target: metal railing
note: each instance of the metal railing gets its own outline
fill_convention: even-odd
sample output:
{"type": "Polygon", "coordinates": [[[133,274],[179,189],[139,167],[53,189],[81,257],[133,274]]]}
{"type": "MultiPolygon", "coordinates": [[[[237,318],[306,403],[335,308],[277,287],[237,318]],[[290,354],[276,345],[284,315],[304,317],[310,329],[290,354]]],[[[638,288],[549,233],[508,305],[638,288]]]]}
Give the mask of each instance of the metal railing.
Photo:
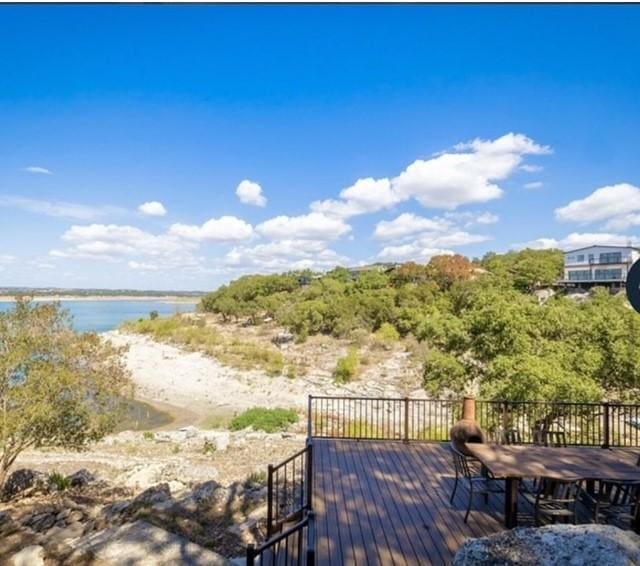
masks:
{"type": "Polygon", "coordinates": [[[311,509],[312,497],[312,469],[313,449],[312,440],[308,439],[306,447],[279,464],[268,466],[267,485],[267,540],[280,529],[284,523],[300,519],[304,512],[311,509]]]}
{"type": "MultiPolygon", "coordinates": [[[[393,439],[407,441],[449,441],[449,429],[462,416],[462,401],[456,400],[311,396],[309,400],[308,415],[308,438],[333,438],[383,440],[393,439]]],[[[640,405],[615,403],[572,403],[489,401],[477,400],[476,405],[476,418],[481,427],[489,434],[510,429],[517,429],[523,442],[533,442],[534,431],[563,430],[569,444],[588,446],[635,447],[640,445],[640,405]]]]}
{"type": "Polygon", "coordinates": [[[246,553],[246,562],[247,566],[265,565],[278,566],[315,566],[315,549],[316,545],[315,518],[313,511],[309,511],[300,521],[276,535],[269,538],[260,546],[248,545],[246,553]]]}

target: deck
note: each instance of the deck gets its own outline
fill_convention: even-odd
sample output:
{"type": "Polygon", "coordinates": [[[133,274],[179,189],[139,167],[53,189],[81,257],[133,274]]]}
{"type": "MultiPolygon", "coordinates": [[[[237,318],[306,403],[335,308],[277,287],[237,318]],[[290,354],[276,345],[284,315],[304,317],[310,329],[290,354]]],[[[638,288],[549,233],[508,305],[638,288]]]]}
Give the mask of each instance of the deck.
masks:
{"type": "Polygon", "coordinates": [[[447,444],[440,443],[360,440],[332,440],[314,438],[313,487],[317,534],[317,564],[373,564],[387,565],[448,564],[467,538],[483,536],[505,530],[502,524],[504,504],[501,495],[494,495],[486,507],[480,495],[474,502],[468,525],[463,522],[468,495],[465,487],[460,487],[452,506],[449,501],[454,475],[447,444]]]}

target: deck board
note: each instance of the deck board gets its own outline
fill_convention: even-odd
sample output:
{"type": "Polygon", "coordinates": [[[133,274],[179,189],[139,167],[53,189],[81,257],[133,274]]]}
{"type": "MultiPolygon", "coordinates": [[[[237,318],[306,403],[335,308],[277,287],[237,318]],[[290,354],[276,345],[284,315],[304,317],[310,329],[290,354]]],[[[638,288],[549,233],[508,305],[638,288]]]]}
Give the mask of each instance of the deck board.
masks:
{"type": "Polygon", "coordinates": [[[404,443],[396,441],[366,441],[323,439],[314,438],[314,507],[317,519],[317,564],[373,564],[385,565],[449,564],[457,550],[467,538],[482,536],[503,530],[502,521],[503,500],[501,495],[493,495],[487,506],[479,496],[474,502],[468,525],[463,522],[468,492],[461,486],[453,504],[449,503],[453,480],[453,471],[446,445],[439,443],[404,443]]]}

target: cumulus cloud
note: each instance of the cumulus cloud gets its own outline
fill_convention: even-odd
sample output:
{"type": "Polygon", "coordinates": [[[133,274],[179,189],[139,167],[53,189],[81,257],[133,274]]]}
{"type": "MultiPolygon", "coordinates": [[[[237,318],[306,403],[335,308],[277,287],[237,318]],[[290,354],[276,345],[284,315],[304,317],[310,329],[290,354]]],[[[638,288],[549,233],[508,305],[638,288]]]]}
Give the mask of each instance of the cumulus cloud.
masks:
{"type": "Polygon", "coordinates": [[[537,181],[533,182],[525,183],[524,188],[528,190],[533,190],[538,189],[543,187],[543,183],[539,181],[537,181]]]}
{"type": "Polygon", "coordinates": [[[262,193],[262,188],[258,183],[245,179],[239,183],[236,189],[236,194],[242,203],[263,207],[266,205],[267,201],[266,197],[262,193]]]}
{"type": "Polygon", "coordinates": [[[24,168],[23,167],[22,171],[30,173],[35,174],[54,175],[52,171],[46,168],[39,166],[28,166],[24,168]]]}
{"type": "Polygon", "coordinates": [[[354,184],[341,192],[338,199],[315,201],[310,205],[313,211],[344,218],[388,208],[413,198],[425,207],[452,210],[464,204],[485,202],[499,198],[503,195],[503,189],[496,183],[507,178],[519,168],[526,155],[541,155],[551,153],[550,147],[540,145],[523,134],[510,133],[493,140],[478,139],[456,145],[452,151],[443,152],[428,159],[417,159],[396,177],[379,179],[367,178],[360,179],[354,184]]]}
{"type": "Polygon", "coordinates": [[[178,255],[190,254],[194,247],[191,243],[182,241],[178,238],[168,234],[155,235],[132,226],[109,224],[93,224],[89,225],[78,225],[72,226],[63,234],[62,239],[69,244],[67,248],[51,250],[49,256],[59,258],[106,259],[115,259],[126,256],[150,256],[160,258],[168,258],[178,255]]]}
{"type": "Polygon", "coordinates": [[[330,199],[312,202],[311,207],[313,211],[344,218],[377,211],[394,205],[399,202],[399,198],[392,188],[390,180],[386,178],[380,179],[365,178],[357,180],[355,184],[342,190],[340,194],[340,200],[330,199]]]}
{"type": "Polygon", "coordinates": [[[138,211],[143,214],[149,216],[156,216],[161,217],[167,215],[167,210],[161,202],[157,201],[149,201],[142,204],[138,207],[138,211]]]}
{"type": "Polygon", "coordinates": [[[324,270],[349,263],[349,259],[328,248],[326,241],[308,240],[282,240],[274,242],[259,244],[253,247],[241,246],[235,247],[225,255],[225,264],[238,271],[255,272],[272,272],[307,269],[324,270]]]}
{"type": "Polygon", "coordinates": [[[533,173],[534,172],[538,172],[543,170],[543,167],[539,165],[529,164],[524,164],[520,166],[520,170],[527,172],[533,173]]]}
{"type": "Polygon", "coordinates": [[[605,222],[605,227],[616,230],[622,230],[631,226],[640,224],[640,188],[628,183],[621,183],[596,189],[592,194],[582,199],[574,200],[567,205],[555,210],[556,218],[561,221],[570,221],[585,224],[596,222],[605,222]]]}
{"type": "Polygon", "coordinates": [[[611,245],[615,246],[638,245],[640,241],[637,237],[613,233],[580,233],[574,232],[561,239],[549,238],[540,238],[513,245],[514,249],[522,249],[526,248],[537,249],[548,249],[557,248],[565,250],[577,249],[594,245],[611,245]]]}
{"type": "Polygon", "coordinates": [[[82,220],[86,221],[112,214],[119,214],[125,211],[121,208],[110,206],[95,206],[59,201],[49,201],[8,195],[6,196],[0,196],[0,206],[17,209],[37,214],[74,220],[82,220]]]}
{"type": "Polygon", "coordinates": [[[329,241],[337,239],[351,231],[351,227],[342,219],[318,212],[312,212],[306,215],[294,216],[281,215],[268,220],[258,225],[256,229],[260,234],[274,240],[308,240],[329,241]]]}
{"type": "Polygon", "coordinates": [[[250,239],[253,235],[253,229],[251,225],[239,218],[232,216],[223,216],[219,218],[213,218],[200,225],[172,224],[169,230],[170,235],[194,241],[229,242],[236,242],[250,239]]]}
{"type": "Polygon", "coordinates": [[[419,232],[432,231],[443,231],[451,228],[451,222],[445,219],[439,218],[426,218],[410,213],[404,213],[390,221],[382,221],[377,224],[374,232],[374,236],[379,239],[385,240],[394,239],[400,239],[419,232]]]}
{"type": "Polygon", "coordinates": [[[496,223],[499,221],[499,216],[490,212],[474,212],[469,211],[465,212],[448,212],[444,215],[447,220],[460,224],[465,228],[466,228],[476,225],[488,225],[496,223]]]}
{"type": "Polygon", "coordinates": [[[435,255],[450,254],[454,253],[450,248],[486,241],[491,238],[483,235],[473,234],[460,230],[442,233],[443,232],[423,233],[408,243],[399,245],[391,245],[383,247],[378,254],[378,259],[385,261],[408,261],[425,262],[435,255]]]}

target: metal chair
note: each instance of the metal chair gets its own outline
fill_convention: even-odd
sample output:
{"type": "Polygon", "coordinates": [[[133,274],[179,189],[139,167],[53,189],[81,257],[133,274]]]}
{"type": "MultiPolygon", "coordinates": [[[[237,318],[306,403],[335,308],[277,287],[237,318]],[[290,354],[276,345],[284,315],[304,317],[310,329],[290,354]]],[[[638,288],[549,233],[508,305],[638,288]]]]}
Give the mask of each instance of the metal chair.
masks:
{"type": "Polygon", "coordinates": [[[564,431],[552,430],[533,430],[533,444],[551,447],[567,447],[566,435],[564,431]]]}
{"type": "Polygon", "coordinates": [[[493,485],[497,480],[491,476],[478,460],[461,452],[451,443],[450,448],[453,458],[455,474],[455,478],[454,485],[450,499],[450,503],[453,503],[459,481],[467,480],[468,485],[469,497],[464,520],[465,524],[468,519],[470,512],[474,494],[478,494],[483,495],[485,503],[488,503],[489,493],[501,493],[503,489],[497,488],[493,485]]]}
{"type": "Polygon", "coordinates": [[[582,491],[582,479],[561,479],[542,477],[538,483],[538,489],[536,494],[523,494],[534,505],[534,520],[536,526],[540,526],[542,517],[548,518],[551,522],[555,522],[560,519],[566,520],[576,524],[577,520],[577,503],[582,491]]]}
{"type": "Polygon", "coordinates": [[[504,444],[509,445],[520,445],[523,443],[519,429],[511,428],[504,431],[504,444]]]}

